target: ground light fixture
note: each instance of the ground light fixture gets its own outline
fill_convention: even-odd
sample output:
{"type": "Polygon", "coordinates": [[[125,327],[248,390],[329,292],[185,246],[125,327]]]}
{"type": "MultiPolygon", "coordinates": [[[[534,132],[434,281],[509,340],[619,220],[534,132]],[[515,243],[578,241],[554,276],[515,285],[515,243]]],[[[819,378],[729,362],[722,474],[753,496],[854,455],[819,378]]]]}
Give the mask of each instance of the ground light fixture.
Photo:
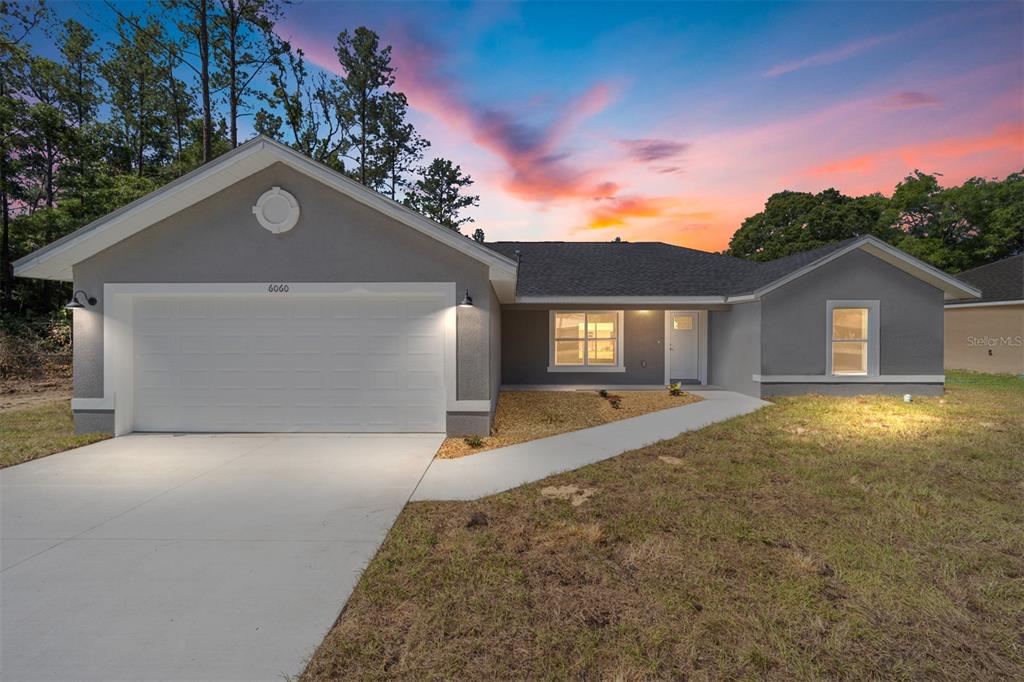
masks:
{"type": "Polygon", "coordinates": [[[76,290],[73,294],[72,299],[65,305],[65,309],[75,310],[76,309],[83,309],[86,307],[79,299],[79,293],[83,296],[86,303],[91,306],[95,306],[98,300],[94,297],[90,297],[87,293],[82,290],[76,290]]]}
{"type": "Polygon", "coordinates": [[[461,307],[473,307],[473,302],[471,297],[468,291],[466,288],[464,296],[462,300],[458,305],[461,307]]]}

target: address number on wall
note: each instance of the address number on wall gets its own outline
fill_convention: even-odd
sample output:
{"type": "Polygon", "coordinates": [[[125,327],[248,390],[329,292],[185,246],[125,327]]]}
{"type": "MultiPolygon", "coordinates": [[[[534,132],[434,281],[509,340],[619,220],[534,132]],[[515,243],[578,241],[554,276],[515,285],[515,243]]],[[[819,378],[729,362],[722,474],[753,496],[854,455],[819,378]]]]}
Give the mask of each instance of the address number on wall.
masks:
{"type": "Polygon", "coordinates": [[[287,293],[290,288],[288,284],[270,284],[268,287],[268,293],[287,293]]]}

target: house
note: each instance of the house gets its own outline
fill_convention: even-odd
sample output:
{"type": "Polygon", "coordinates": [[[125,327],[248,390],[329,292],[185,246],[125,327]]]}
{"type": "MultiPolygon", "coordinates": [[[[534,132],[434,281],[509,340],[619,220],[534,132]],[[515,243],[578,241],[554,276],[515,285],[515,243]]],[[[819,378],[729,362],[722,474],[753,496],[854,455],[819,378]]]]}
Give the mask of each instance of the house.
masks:
{"type": "Polygon", "coordinates": [[[984,372],[1024,374],[1024,253],[962,272],[957,278],[982,292],[980,298],[948,301],[945,306],[945,368],[972,370],[984,372]]]}
{"type": "Polygon", "coordinates": [[[19,260],[15,275],[74,282],[74,417],[79,431],[287,431],[487,433],[501,386],[661,386],[671,381],[723,387],[756,396],[802,393],[941,392],[943,384],[943,301],[979,295],[973,287],[869,236],[761,264],[659,243],[478,243],[447,229],[273,141],[258,137],[145,197],[19,260]]]}

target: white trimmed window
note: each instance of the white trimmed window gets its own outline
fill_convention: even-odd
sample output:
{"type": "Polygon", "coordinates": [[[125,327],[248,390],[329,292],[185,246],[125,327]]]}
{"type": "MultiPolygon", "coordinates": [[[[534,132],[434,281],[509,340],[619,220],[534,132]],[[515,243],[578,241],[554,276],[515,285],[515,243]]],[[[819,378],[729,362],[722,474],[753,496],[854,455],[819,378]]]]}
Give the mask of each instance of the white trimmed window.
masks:
{"type": "Polygon", "coordinates": [[[550,311],[550,346],[549,371],[624,371],[622,359],[622,333],[623,311],[550,311]]]}
{"type": "Polygon", "coordinates": [[[828,374],[836,376],[878,375],[878,301],[827,301],[829,337],[828,358],[828,374]]]}

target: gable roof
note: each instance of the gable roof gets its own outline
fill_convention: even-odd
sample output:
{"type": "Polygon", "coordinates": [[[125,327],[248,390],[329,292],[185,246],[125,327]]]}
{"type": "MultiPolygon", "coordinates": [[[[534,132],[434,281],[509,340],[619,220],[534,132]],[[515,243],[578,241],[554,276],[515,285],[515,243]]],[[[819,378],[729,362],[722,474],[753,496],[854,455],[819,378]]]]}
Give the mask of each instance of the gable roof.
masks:
{"type": "Polygon", "coordinates": [[[520,256],[517,295],[519,299],[556,296],[563,297],[632,297],[643,296],[674,297],[723,296],[729,293],[734,283],[750,276],[757,265],[751,261],[655,242],[493,242],[486,245],[508,257],[520,256]]]}
{"type": "Polygon", "coordinates": [[[981,291],[981,299],[971,299],[950,301],[947,305],[956,306],[956,305],[994,303],[1012,301],[1024,301],[1024,254],[1020,254],[959,273],[956,277],[981,291]]]}
{"type": "Polygon", "coordinates": [[[754,299],[856,249],[861,249],[943,290],[948,298],[973,297],[979,293],[967,284],[871,236],[861,236],[771,261],[758,262],[655,242],[493,242],[486,245],[506,256],[520,259],[516,301],[527,303],[687,303],[728,303],[754,299]]]}
{"type": "Polygon", "coordinates": [[[73,265],[146,228],[186,208],[275,163],[282,163],[370,207],[487,265],[496,290],[503,301],[511,298],[516,268],[514,261],[422,216],[406,207],[364,186],[278,142],[259,136],[141,198],[16,261],[13,265],[15,276],[71,281],[73,265]]]}

